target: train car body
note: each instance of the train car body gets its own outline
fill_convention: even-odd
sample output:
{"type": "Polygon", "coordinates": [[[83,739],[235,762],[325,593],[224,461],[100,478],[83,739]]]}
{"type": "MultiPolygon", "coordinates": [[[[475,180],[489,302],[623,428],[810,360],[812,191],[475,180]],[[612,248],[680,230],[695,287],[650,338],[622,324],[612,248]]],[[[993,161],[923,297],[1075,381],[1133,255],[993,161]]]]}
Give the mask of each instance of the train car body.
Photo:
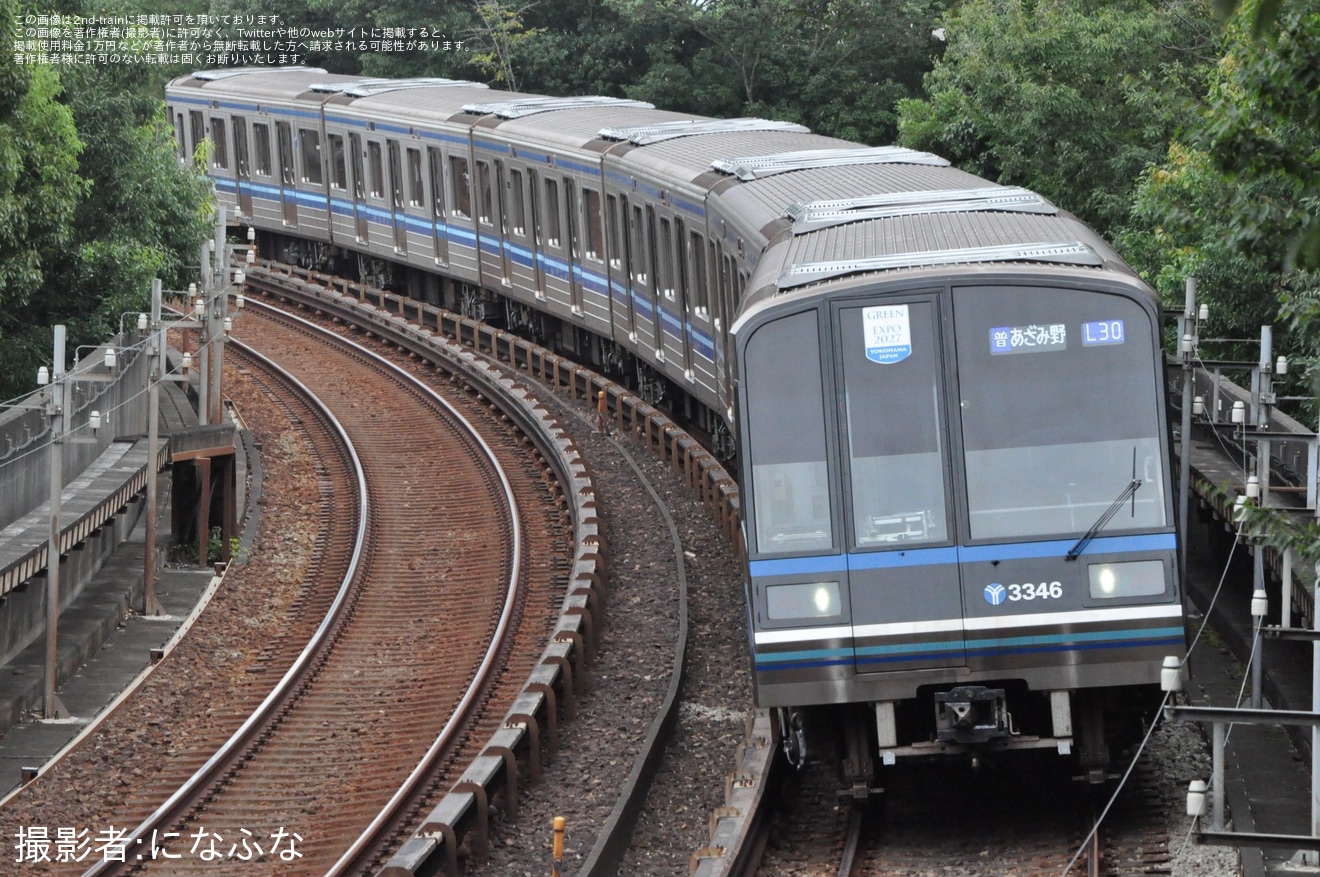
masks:
{"type": "Polygon", "coordinates": [[[743,494],[748,628],[758,705],[777,711],[790,756],[835,749],[855,790],[865,794],[879,765],[902,757],[1047,747],[1074,754],[1095,775],[1147,714],[1164,656],[1183,654],[1182,596],[1177,578],[1158,306],[1155,296],[1091,230],[1034,193],[989,184],[929,154],[891,147],[865,148],[769,119],[705,119],[616,98],[546,98],[446,80],[375,80],[285,69],[204,72],[172,81],[165,95],[183,159],[210,140],[209,170],[221,201],[283,258],[353,270],[408,294],[528,334],[617,376],[696,425],[719,451],[736,452],[743,494]]]}

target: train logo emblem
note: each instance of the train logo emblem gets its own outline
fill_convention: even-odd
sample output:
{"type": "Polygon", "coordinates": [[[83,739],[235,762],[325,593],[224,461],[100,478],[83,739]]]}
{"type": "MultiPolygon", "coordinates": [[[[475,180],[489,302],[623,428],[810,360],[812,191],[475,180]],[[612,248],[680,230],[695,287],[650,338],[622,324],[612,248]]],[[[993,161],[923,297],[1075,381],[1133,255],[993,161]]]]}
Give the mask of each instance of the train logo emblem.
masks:
{"type": "Polygon", "coordinates": [[[1001,604],[1005,601],[1007,593],[1005,587],[998,583],[991,583],[985,587],[983,594],[985,601],[993,606],[997,606],[1001,604]]]}
{"type": "Polygon", "coordinates": [[[863,324],[866,355],[869,360],[882,364],[893,364],[908,358],[912,352],[908,304],[867,307],[863,308],[863,324]]]}

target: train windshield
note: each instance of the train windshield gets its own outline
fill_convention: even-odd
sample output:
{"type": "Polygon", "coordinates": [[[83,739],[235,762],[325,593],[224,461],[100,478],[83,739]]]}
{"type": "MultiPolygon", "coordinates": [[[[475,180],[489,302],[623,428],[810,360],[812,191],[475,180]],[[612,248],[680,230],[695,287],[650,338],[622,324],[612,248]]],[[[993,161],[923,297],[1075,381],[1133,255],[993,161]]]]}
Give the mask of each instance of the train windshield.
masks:
{"type": "Polygon", "coordinates": [[[746,416],[748,427],[756,542],[756,551],[763,554],[789,553],[832,548],[833,542],[824,422],[824,391],[820,361],[819,329],[815,310],[774,321],[757,329],[747,342],[742,380],[747,390],[746,416]]]}
{"type": "Polygon", "coordinates": [[[944,406],[939,351],[935,328],[937,312],[934,301],[916,301],[845,309],[840,312],[841,357],[844,375],[844,415],[849,454],[849,481],[855,542],[858,547],[897,547],[907,543],[947,540],[941,412],[944,406]]]}
{"type": "Polygon", "coordinates": [[[1128,298],[1089,291],[1031,288],[975,287],[953,290],[960,401],[971,537],[976,540],[1047,534],[1085,534],[1135,479],[1141,483],[1100,533],[1166,526],[1157,388],[1157,364],[1147,312],[1128,298]]]}

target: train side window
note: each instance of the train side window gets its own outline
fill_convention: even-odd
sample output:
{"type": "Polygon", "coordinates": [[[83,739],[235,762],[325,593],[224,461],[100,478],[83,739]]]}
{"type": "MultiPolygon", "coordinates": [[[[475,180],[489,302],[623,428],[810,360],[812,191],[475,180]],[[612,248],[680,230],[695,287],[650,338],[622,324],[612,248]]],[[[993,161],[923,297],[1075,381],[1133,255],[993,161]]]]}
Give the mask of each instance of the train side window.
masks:
{"type": "Polygon", "coordinates": [[[221,168],[227,168],[229,164],[226,137],[225,119],[218,117],[211,117],[211,136],[214,148],[212,159],[213,166],[221,168]]]}
{"type": "Polygon", "coordinates": [[[431,195],[433,215],[437,218],[443,219],[445,199],[444,197],[443,162],[442,154],[438,148],[428,147],[428,161],[431,179],[431,195]]]}
{"type": "Polygon", "coordinates": [[[340,190],[347,190],[347,171],[344,139],[342,135],[330,134],[328,140],[331,156],[331,184],[333,188],[340,190]]]}
{"type": "Polygon", "coordinates": [[[545,213],[545,228],[547,235],[547,245],[557,248],[561,246],[561,228],[559,208],[558,186],[557,181],[547,178],[545,182],[545,197],[544,201],[545,213]]]}
{"type": "Polygon", "coordinates": [[[570,178],[564,178],[564,203],[571,257],[577,260],[581,255],[578,225],[577,208],[574,183],[570,178]]]}
{"type": "Polygon", "coordinates": [[[189,119],[191,139],[191,145],[194,155],[205,139],[205,122],[203,114],[198,111],[189,111],[189,119]]]}
{"type": "Polygon", "coordinates": [[[583,188],[583,198],[587,238],[586,257],[598,261],[604,261],[605,256],[600,197],[600,193],[592,189],[583,188]]]}
{"type": "Polygon", "coordinates": [[[175,136],[178,155],[182,158],[187,158],[187,148],[184,117],[182,113],[175,114],[175,136]]]}
{"type": "Polygon", "coordinates": [[[253,128],[255,160],[255,168],[256,172],[265,176],[271,176],[272,170],[272,153],[269,126],[263,123],[254,123],[253,128]]]}
{"type": "Polygon", "coordinates": [[[676,248],[675,257],[675,280],[681,306],[684,311],[690,306],[689,299],[689,262],[684,222],[676,217],[674,223],[674,243],[676,248]]]}
{"type": "Polygon", "coordinates": [[[709,297],[708,268],[706,256],[706,244],[701,233],[693,231],[690,236],[691,267],[692,271],[690,288],[693,294],[693,306],[696,316],[703,318],[709,318],[709,297]]]}
{"type": "Polygon", "coordinates": [[[233,136],[236,170],[240,178],[247,180],[250,174],[248,144],[246,133],[246,119],[242,116],[233,116],[232,120],[233,136]]]}
{"type": "Polygon", "coordinates": [[[624,249],[618,200],[617,196],[609,195],[606,199],[606,223],[608,231],[609,253],[609,264],[612,269],[622,269],[624,249]]]}
{"type": "Polygon", "coordinates": [[[363,154],[361,140],[359,134],[350,134],[350,152],[353,170],[354,184],[354,189],[356,200],[361,201],[365,199],[365,181],[363,163],[363,154]]]}
{"type": "Polygon", "coordinates": [[[675,300],[673,231],[671,221],[666,217],[661,217],[659,221],[659,248],[656,277],[659,289],[663,292],[665,299],[671,302],[675,300]]]}
{"type": "Polygon", "coordinates": [[[494,163],[494,196],[495,202],[494,209],[499,221],[498,224],[502,235],[509,236],[509,218],[505,188],[506,184],[506,172],[504,162],[498,159],[494,163]]]}
{"type": "Polygon", "coordinates": [[[368,165],[370,194],[378,199],[384,197],[384,179],[383,156],[380,142],[368,141],[368,165]]]}
{"type": "Polygon", "coordinates": [[[467,159],[459,156],[451,156],[450,160],[451,178],[451,185],[454,199],[453,210],[454,215],[466,219],[471,218],[471,200],[468,164],[467,159]]]}
{"type": "Polygon", "coordinates": [[[828,550],[834,547],[818,320],[815,310],[780,318],[756,329],[746,344],[742,373],[746,397],[746,441],[751,471],[755,545],[752,550],[759,555],[828,550]],[[794,350],[794,356],[784,356],[785,350],[794,350]]]}
{"type": "Polygon", "coordinates": [[[319,185],[323,182],[321,150],[319,132],[311,129],[299,128],[299,144],[302,157],[302,181],[319,185]]]}
{"type": "Polygon", "coordinates": [[[645,249],[644,242],[645,236],[642,206],[634,205],[631,227],[632,242],[630,266],[634,283],[643,286],[648,284],[648,276],[646,272],[646,261],[644,257],[645,249]]]}
{"type": "Polygon", "coordinates": [[[409,186],[409,205],[417,207],[425,207],[425,200],[426,196],[422,173],[421,153],[419,149],[407,148],[407,157],[408,176],[409,186]]]}
{"type": "Polygon", "coordinates": [[[510,169],[509,204],[510,221],[512,233],[519,236],[526,236],[526,226],[523,172],[517,169],[510,169]]]}
{"type": "Polygon", "coordinates": [[[493,201],[490,164],[486,161],[477,161],[477,183],[479,195],[479,207],[478,218],[483,225],[493,225],[493,201]]]}
{"type": "Polygon", "coordinates": [[[397,211],[404,207],[404,190],[403,171],[400,152],[400,147],[397,141],[388,139],[387,143],[390,177],[390,191],[392,198],[392,205],[397,211]]]}
{"type": "Polygon", "coordinates": [[[294,182],[293,156],[293,144],[290,124],[286,122],[276,122],[281,176],[283,184],[287,186],[292,186],[294,182]]]}

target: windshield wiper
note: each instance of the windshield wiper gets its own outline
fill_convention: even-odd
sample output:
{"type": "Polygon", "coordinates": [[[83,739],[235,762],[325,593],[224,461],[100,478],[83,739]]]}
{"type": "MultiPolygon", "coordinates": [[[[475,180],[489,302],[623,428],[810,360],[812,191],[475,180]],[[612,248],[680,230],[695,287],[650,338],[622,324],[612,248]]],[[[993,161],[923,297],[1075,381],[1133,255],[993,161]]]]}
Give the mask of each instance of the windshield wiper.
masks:
{"type": "MultiPolygon", "coordinates": [[[[1125,487],[1119,495],[1088,530],[1072,547],[1065,556],[1065,561],[1074,561],[1084,550],[1089,543],[1110,520],[1124,503],[1131,497],[1135,503],[1135,492],[1144,484],[1141,479],[1133,478],[1125,487]]],[[[1132,513],[1135,514],[1135,506],[1132,513]]]]}

